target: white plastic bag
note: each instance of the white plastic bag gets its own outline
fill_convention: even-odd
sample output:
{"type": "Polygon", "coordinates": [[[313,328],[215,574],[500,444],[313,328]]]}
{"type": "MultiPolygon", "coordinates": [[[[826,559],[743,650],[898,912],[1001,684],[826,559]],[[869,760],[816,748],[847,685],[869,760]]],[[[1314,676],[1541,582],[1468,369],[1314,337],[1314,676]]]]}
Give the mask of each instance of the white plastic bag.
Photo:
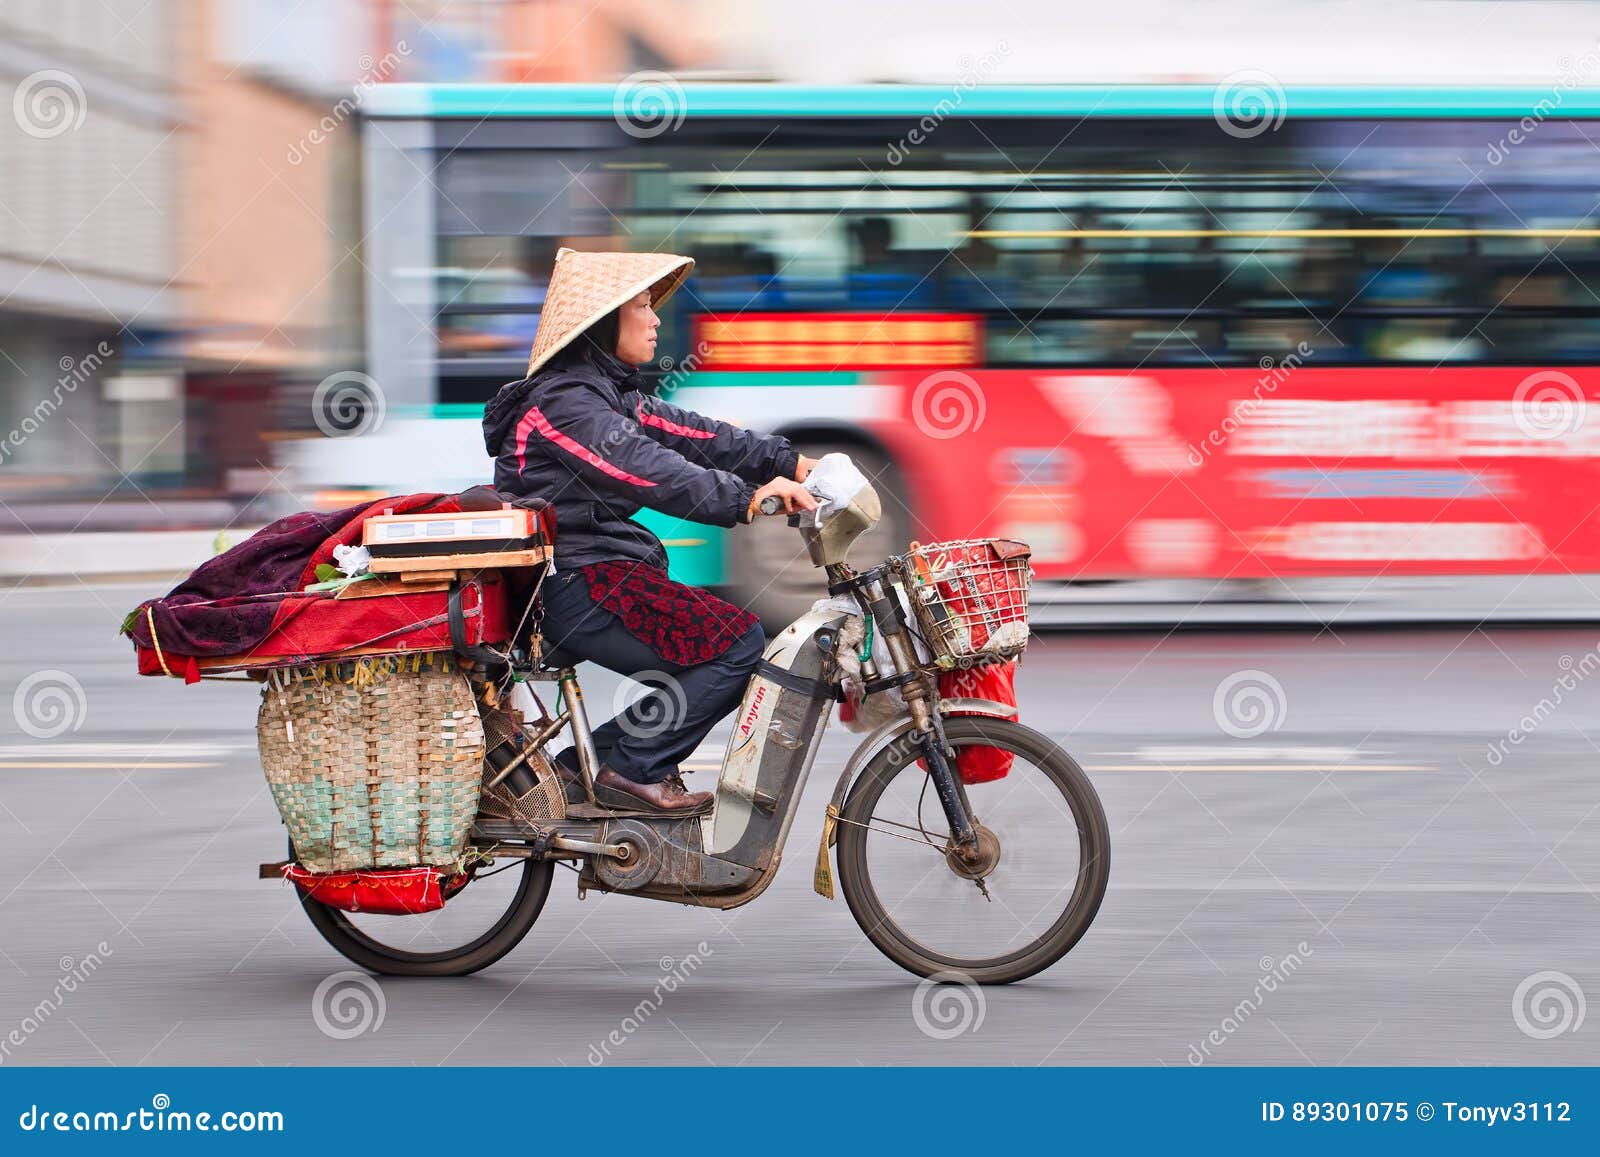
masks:
{"type": "MultiPolygon", "coordinates": [[[[865,674],[859,656],[865,644],[866,623],[859,605],[851,595],[841,595],[816,601],[811,609],[845,614],[847,618],[841,626],[834,653],[847,699],[841,706],[840,722],[852,732],[867,732],[890,720],[904,715],[909,709],[899,688],[890,688],[867,697],[864,693],[865,674]]],[[[877,677],[895,674],[897,669],[882,634],[874,629],[871,644],[870,658],[877,677]]],[[[919,639],[913,636],[912,643],[918,662],[929,662],[929,654],[919,639]]],[[[904,596],[895,585],[892,589],[904,605],[904,596]]]]}
{"type": "Polygon", "coordinates": [[[846,507],[855,496],[870,483],[847,455],[841,452],[832,452],[821,457],[806,478],[805,487],[819,501],[816,510],[800,512],[800,526],[807,528],[817,528],[835,512],[846,507]]]}
{"type": "Polygon", "coordinates": [[[367,548],[361,545],[337,545],[333,551],[334,563],[341,572],[348,577],[354,577],[370,570],[371,556],[367,548]]]}

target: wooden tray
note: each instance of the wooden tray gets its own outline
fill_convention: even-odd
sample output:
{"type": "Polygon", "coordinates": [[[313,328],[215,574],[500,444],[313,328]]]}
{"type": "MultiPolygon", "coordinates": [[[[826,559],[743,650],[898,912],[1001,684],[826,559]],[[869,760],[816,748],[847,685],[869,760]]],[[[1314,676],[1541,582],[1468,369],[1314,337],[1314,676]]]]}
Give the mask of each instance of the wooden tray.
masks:
{"type": "Polygon", "coordinates": [[[402,576],[403,581],[409,576],[418,576],[416,582],[450,577],[459,571],[475,571],[500,568],[522,568],[542,565],[549,560],[550,550],[542,547],[517,551],[378,558],[371,559],[370,569],[373,574],[396,574],[402,576]]]}

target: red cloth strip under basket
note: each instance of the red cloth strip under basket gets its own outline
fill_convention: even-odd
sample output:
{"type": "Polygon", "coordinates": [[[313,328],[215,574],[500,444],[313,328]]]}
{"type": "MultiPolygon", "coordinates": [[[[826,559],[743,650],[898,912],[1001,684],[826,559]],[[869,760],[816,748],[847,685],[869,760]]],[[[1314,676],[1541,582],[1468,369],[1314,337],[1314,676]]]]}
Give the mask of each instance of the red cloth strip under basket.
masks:
{"type": "Polygon", "coordinates": [[[284,866],[283,873],[309,899],[342,911],[397,915],[420,914],[440,909],[465,879],[430,867],[314,873],[294,863],[284,866]]]}

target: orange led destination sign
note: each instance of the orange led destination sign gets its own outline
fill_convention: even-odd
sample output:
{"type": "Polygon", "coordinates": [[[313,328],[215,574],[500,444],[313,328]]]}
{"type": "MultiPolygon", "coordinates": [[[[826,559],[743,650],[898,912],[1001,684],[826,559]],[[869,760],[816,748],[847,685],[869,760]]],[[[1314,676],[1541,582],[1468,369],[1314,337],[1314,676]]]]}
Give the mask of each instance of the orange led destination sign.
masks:
{"type": "Polygon", "coordinates": [[[846,313],[743,313],[726,315],[704,314],[694,317],[694,346],[702,369],[715,370],[833,369],[974,366],[980,363],[982,332],[981,317],[966,314],[900,313],[889,315],[846,313]]]}

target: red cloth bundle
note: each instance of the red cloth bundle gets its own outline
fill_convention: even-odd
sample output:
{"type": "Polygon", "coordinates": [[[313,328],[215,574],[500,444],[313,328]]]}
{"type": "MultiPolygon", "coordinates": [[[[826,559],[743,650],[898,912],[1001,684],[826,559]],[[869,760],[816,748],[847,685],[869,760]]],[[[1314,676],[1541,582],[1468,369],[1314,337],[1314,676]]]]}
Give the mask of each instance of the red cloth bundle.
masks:
{"type": "MultiPolygon", "coordinates": [[[[450,513],[496,507],[502,497],[483,487],[459,495],[417,494],[394,496],[325,514],[303,512],[276,521],[231,550],[204,563],[167,596],[142,603],[123,625],[136,647],[140,675],[169,674],[198,682],[202,671],[290,665],[357,654],[451,650],[447,594],[438,592],[337,599],[329,592],[305,593],[303,588],[317,581],[317,566],[331,563],[336,546],[359,543],[366,518],[385,513],[450,513]]],[[[507,585],[496,570],[461,588],[467,643],[474,645],[507,641],[512,630],[507,585]]],[[[542,532],[554,541],[554,509],[534,499],[522,503],[537,511],[542,532]]]]}
{"type": "MultiPolygon", "coordinates": [[[[199,660],[137,645],[138,670],[141,675],[181,674],[190,682],[199,679],[201,667],[210,670],[296,665],[339,657],[343,652],[401,653],[451,650],[447,592],[390,595],[358,599],[335,599],[331,593],[283,595],[274,623],[266,636],[242,653],[199,660]]],[[[478,579],[462,585],[462,607],[467,640],[471,645],[508,641],[514,626],[504,581],[499,572],[484,572],[478,579]]]]}
{"type": "Polygon", "coordinates": [[[341,911],[400,915],[425,913],[443,908],[447,896],[441,882],[447,874],[433,867],[313,873],[292,862],[283,869],[284,876],[293,882],[307,898],[341,911]]]}

